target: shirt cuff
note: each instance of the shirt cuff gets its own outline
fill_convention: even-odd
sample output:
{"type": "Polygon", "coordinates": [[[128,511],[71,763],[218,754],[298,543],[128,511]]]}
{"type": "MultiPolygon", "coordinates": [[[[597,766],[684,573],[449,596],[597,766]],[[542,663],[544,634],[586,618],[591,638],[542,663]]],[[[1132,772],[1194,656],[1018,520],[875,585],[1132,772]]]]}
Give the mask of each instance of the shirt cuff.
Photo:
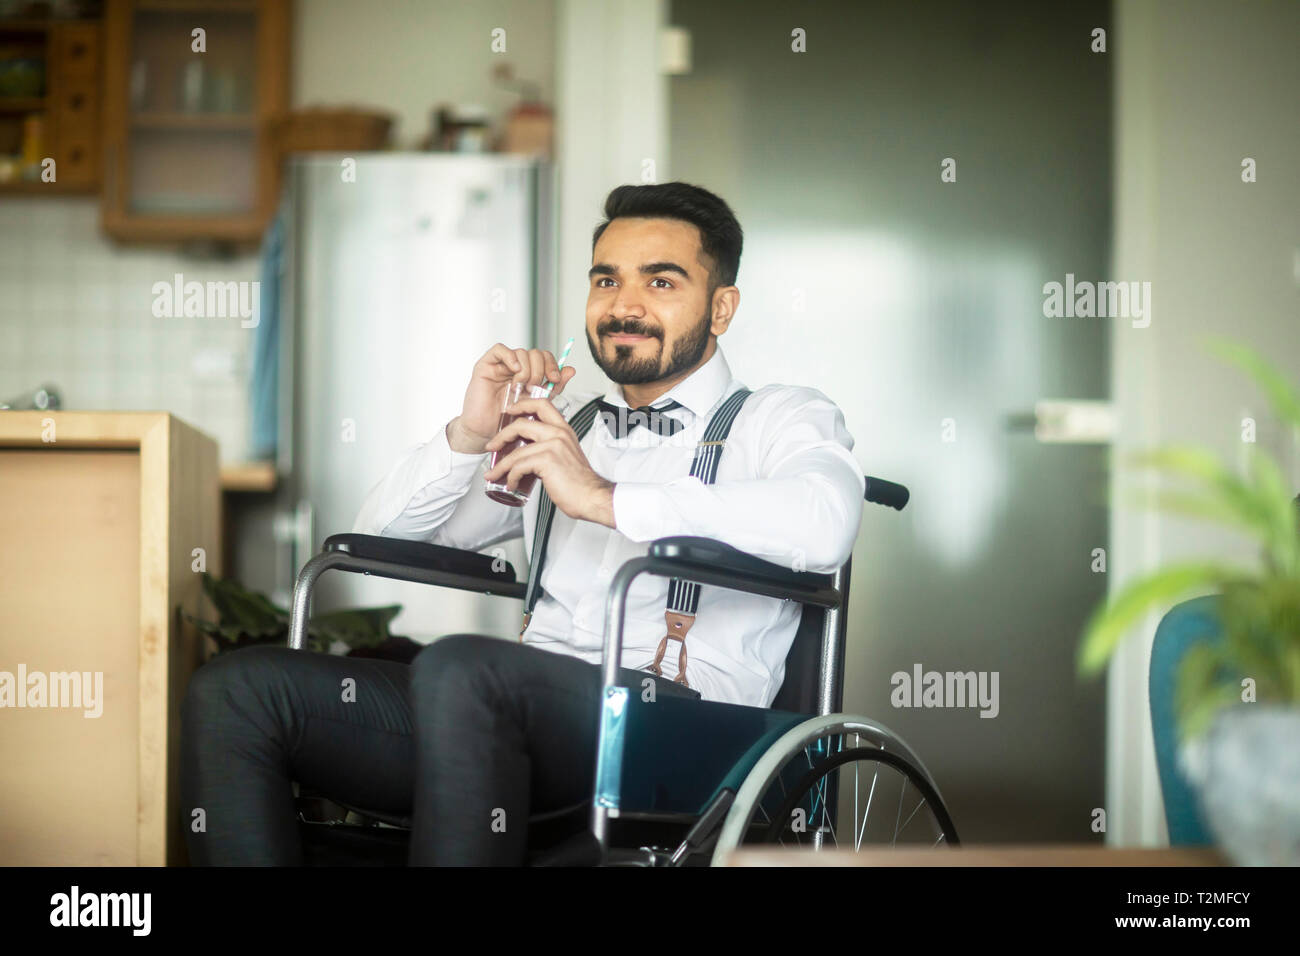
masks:
{"type": "Polygon", "coordinates": [[[669,535],[664,518],[668,505],[662,484],[637,482],[616,482],[613,494],[615,529],[630,540],[637,542],[645,542],[669,535]]]}
{"type": "Polygon", "coordinates": [[[435,441],[429,444],[438,448],[445,454],[439,457],[450,465],[443,468],[444,473],[448,471],[456,472],[466,468],[471,471],[491,454],[487,451],[476,453],[464,453],[455,451],[451,448],[447,433],[449,422],[444,424],[435,437],[435,441]]]}

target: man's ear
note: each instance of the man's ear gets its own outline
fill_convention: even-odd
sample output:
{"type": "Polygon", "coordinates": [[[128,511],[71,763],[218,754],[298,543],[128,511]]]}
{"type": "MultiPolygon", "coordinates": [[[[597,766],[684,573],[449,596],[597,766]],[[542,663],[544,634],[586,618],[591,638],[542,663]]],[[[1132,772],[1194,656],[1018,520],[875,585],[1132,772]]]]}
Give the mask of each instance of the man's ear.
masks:
{"type": "Polygon", "coordinates": [[[738,307],[740,294],[739,288],[733,285],[715,290],[713,300],[713,314],[711,326],[711,333],[716,336],[723,334],[727,329],[738,307]]]}

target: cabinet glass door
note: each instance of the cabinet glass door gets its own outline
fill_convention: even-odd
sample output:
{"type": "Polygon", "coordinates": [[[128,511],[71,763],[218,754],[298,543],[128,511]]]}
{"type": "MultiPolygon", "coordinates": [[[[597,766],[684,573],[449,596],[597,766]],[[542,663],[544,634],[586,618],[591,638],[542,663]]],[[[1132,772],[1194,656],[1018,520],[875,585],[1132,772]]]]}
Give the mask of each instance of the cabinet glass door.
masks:
{"type": "Polygon", "coordinates": [[[226,216],[252,213],[256,205],[258,134],[256,106],[258,20],[254,3],[235,2],[173,6],[142,1],[134,11],[128,97],[128,212],[156,216],[226,216]]]}

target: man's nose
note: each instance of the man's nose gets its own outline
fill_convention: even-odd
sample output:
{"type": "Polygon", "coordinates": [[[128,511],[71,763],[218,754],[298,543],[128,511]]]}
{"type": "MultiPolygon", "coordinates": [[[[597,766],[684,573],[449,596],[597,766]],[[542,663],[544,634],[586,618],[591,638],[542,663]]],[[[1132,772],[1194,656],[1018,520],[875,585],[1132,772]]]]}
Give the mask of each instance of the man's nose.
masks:
{"type": "Polygon", "coordinates": [[[631,318],[644,318],[644,308],[641,301],[641,292],[635,288],[625,285],[619,289],[614,301],[611,305],[610,315],[620,319],[631,318]]]}

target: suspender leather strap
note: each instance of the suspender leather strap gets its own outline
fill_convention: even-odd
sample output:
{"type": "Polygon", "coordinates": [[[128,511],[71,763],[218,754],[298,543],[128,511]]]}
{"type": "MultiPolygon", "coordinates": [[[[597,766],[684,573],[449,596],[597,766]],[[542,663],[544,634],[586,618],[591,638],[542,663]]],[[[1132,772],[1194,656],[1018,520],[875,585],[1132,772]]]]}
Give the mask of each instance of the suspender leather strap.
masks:
{"type": "MultiPolygon", "coordinates": [[[[670,581],[667,606],[665,613],[666,632],[659,645],[653,663],[646,669],[658,676],[662,676],[661,664],[666,653],[669,640],[680,641],[677,677],[673,680],[689,688],[689,683],[686,677],[687,655],[685,639],[694,621],[700,593],[700,585],[674,578],[670,581]]],[[[741,388],[732,393],[715,413],[697,446],[690,474],[706,485],[715,481],[719,461],[733,422],[751,393],[749,389],[741,388]]]]}
{"type": "MultiPolygon", "coordinates": [[[[534,539],[524,603],[523,625],[519,634],[520,642],[528,626],[532,612],[541,594],[540,580],[541,571],[545,558],[550,529],[554,515],[555,507],[543,485],[540,493],[534,539]]],[[[569,422],[579,440],[583,439],[595,421],[602,399],[595,398],[581,408],[569,422]]]]}

